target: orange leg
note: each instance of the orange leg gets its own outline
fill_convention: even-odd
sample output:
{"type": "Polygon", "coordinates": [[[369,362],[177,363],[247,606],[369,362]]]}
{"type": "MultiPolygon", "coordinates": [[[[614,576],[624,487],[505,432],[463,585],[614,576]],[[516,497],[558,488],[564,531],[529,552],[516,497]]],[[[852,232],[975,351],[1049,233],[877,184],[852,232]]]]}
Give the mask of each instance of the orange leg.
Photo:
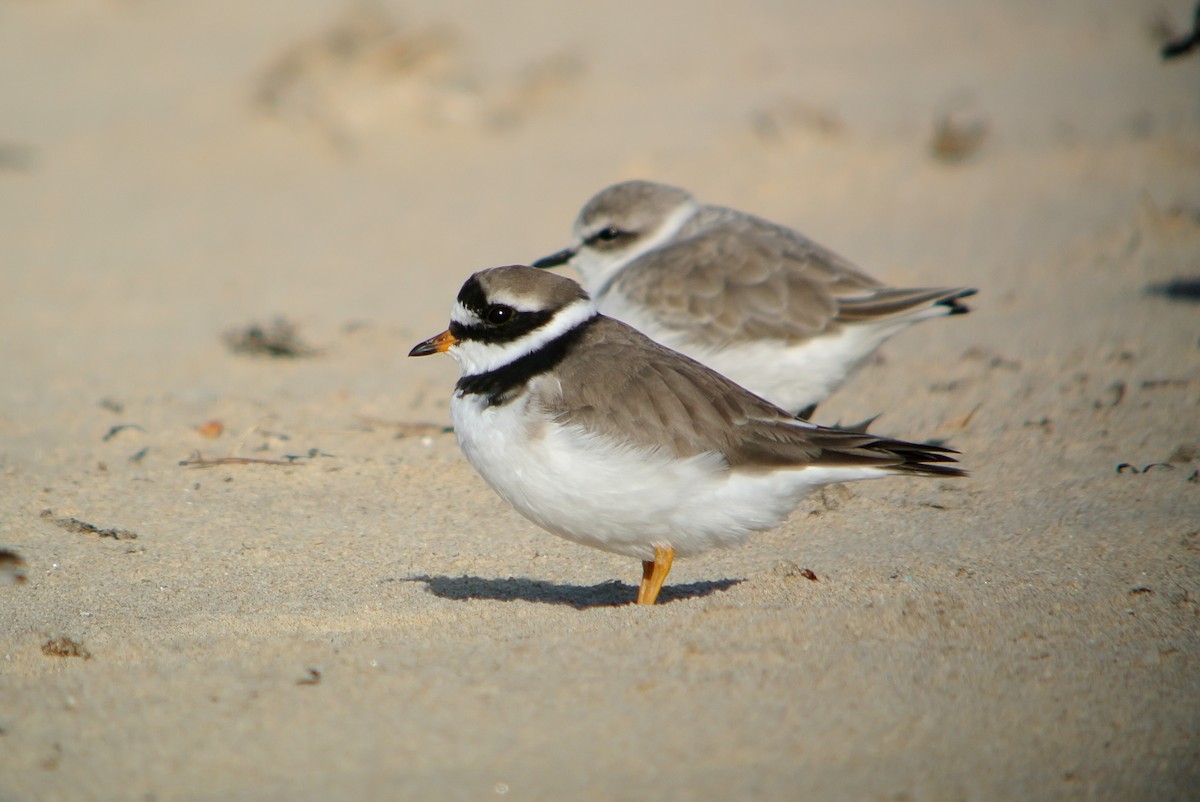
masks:
{"type": "Polygon", "coordinates": [[[637,605],[645,604],[644,600],[648,589],[650,585],[655,565],[655,561],[643,561],[643,575],[637,598],[637,605]]]}
{"type": "Polygon", "coordinates": [[[674,554],[673,549],[655,546],[655,559],[651,561],[643,561],[643,576],[637,599],[637,605],[653,605],[672,566],[674,554]]]}

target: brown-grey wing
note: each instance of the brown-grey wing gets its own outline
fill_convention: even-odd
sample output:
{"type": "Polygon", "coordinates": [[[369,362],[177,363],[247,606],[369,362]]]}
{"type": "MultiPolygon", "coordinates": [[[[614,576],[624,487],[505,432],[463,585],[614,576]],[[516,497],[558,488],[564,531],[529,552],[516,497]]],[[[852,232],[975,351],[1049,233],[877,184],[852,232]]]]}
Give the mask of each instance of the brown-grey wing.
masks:
{"type": "Polygon", "coordinates": [[[705,453],[719,453],[730,467],[751,469],[809,465],[874,466],[906,471],[954,474],[957,470],[926,463],[954,462],[948,449],[900,442],[862,432],[828,429],[797,421],[791,415],[702,365],[656,343],[622,323],[601,316],[579,343],[581,357],[560,364],[557,391],[542,398],[544,410],[561,423],[578,425],[603,438],[688,458],[705,453]]]}
{"type": "Polygon", "coordinates": [[[632,262],[614,281],[613,290],[655,312],[660,325],[684,334],[697,343],[716,345],[750,339],[770,338],[791,342],[805,340],[826,330],[837,319],[840,298],[868,294],[884,286],[862,273],[849,262],[791,230],[756,218],[728,215],[724,219],[710,222],[697,234],[683,237],[632,262]]]}
{"type": "Polygon", "coordinates": [[[600,437],[641,447],[661,450],[679,458],[712,452],[727,454],[736,449],[736,429],[752,416],[784,414],[770,404],[696,362],[662,346],[624,324],[602,316],[592,323],[577,345],[577,357],[565,360],[557,368],[558,382],[539,398],[543,411],[561,423],[578,425],[600,437]]]}

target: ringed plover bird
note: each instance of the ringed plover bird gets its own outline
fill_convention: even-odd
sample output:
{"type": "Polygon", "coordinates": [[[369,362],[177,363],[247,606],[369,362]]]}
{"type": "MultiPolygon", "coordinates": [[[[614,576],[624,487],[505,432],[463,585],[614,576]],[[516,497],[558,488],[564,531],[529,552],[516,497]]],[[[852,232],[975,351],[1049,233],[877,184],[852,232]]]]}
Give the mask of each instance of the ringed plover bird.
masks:
{"type": "Polygon", "coordinates": [[[806,418],[887,339],[917,321],[970,311],[960,300],[976,293],[970,288],[893,289],[861,272],[854,265],[791,229],[729,208],[699,204],[687,190],[641,180],[616,184],[598,193],[582,208],[574,224],[574,242],[568,248],[532,263],[541,269],[570,263],[603,313],[623,321],[656,340],[699,361],[781,407],[806,418]]]}
{"type": "Polygon", "coordinates": [[[692,359],[666,348],[619,321],[600,314],[585,291],[573,280],[522,265],[479,271],[464,283],[453,308],[449,329],[413,347],[410,357],[449,352],[462,369],[450,404],[454,429],[464,455],[499,495],[535,524],[571,541],[643,560],[643,577],[636,602],[653,605],[675,558],[742,543],[750,532],[778,527],[807,493],[828,483],[889,476],[961,476],[950,449],[818,426],[796,418],[692,359]]]}

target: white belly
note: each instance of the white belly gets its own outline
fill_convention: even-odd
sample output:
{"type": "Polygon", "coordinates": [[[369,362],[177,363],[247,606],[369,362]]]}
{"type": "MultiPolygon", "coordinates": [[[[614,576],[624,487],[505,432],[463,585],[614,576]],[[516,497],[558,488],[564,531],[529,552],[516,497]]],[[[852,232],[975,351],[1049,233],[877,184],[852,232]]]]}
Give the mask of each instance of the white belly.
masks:
{"type": "Polygon", "coordinates": [[[450,404],[454,425],[462,451],[486,481],[523,515],[550,532],[582,544],[646,560],[654,559],[654,546],[672,547],[679,556],[693,555],[715,547],[727,547],[743,542],[749,533],[782,524],[797,502],[814,488],[832,482],[886,475],[877,469],[847,468],[812,468],[766,472],[733,472],[718,455],[708,454],[682,460],[663,453],[616,444],[588,435],[577,428],[539,422],[525,412],[526,395],[500,407],[482,407],[477,396],[455,397],[450,404]]]}

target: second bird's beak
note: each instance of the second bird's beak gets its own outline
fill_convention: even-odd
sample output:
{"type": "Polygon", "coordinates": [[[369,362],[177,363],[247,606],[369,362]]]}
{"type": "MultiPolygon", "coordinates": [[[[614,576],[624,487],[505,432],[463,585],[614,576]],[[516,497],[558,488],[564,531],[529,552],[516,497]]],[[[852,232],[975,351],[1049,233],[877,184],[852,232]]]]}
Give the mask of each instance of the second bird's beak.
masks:
{"type": "Polygon", "coordinates": [[[429,355],[444,352],[458,341],[449,330],[443,332],[416,345],[410,352],[408,356],[412,357],[429,355]]]}
{"type": "Polygon", "coordinates": [[[533,267],[542,269],[555,267],[568,263],[576,254],[576,249],[567,248],[551,255],[540,259],[532,263],[533,267]]]}

